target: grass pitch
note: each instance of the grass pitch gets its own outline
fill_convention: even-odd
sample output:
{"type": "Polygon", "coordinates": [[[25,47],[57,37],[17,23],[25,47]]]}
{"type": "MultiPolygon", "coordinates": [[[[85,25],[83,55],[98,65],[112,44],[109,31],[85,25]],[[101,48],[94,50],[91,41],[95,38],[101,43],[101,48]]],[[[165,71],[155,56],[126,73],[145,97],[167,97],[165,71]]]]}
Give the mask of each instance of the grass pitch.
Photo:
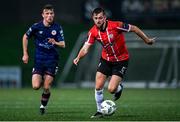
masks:
{"type": "MultiPolygon", "coordinates": [[[[90,116],[95,113],[96,109],[94,98],[94,89],[52,89],[51,94],[51,98],[48,105],[47,113],[44,115],[40,115],[39,112],[40,99],[42,90],[36,91],[29,89],[0,89],[0,121],[15,121],[13,120],[20,121],[132,121],[136,120],[145,121],[153,120],[170,121],[180,121],[180,89],[124,89],[122,96],[116,103],[118,108],[114,115],[96,119],[90,119],[90,116]]],[[[111,99],[112,95],[108,93],[105,88],[105,99],[111,99]]]]}

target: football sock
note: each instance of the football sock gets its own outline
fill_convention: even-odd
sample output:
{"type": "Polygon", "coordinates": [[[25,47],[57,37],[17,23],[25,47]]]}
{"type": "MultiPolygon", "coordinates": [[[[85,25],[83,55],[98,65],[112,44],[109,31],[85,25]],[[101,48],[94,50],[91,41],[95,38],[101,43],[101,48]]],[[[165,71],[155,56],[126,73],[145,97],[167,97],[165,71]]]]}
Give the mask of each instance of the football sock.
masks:
{"type": "Polygon", "coordinates": [[[117,88],[115,93],[119,92],[122,88],[120,84],[119,84],[117,88]]]}
{"type": "Polygon", "coordinates": [[[97,107],[97,111],[100,112],[101,112],[101,104],[103,101],[103,89],[97,90],[95,88],[95,98],[97,107]]]}
{"type": "Polygon", "coordinates": [[[46,93],[42,93],[41,101],[41,105],[46,106],[48,102],[50,96],[50,92],[48,93],[44,94],[46,93]]]}

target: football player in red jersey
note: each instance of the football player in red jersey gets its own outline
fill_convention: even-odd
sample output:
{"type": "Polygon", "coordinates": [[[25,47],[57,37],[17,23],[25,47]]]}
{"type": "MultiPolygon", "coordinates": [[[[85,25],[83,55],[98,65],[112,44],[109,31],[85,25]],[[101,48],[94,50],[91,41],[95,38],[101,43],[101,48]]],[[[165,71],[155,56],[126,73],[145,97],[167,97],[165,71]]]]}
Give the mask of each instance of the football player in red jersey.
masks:
{"type": "Polygon", "coordinates": [[[98,67],[96,75],[95,92],[95,98],[97,106],[97,112],[90,118],[101,117],[102,117],[101,108],[101,104],[103,101],[103,89],[105,82],[109,75],[111,78],[108,85],[108,91],[113,94],[114,94],[114,101],[115,101],[120,98],[123,88],[122,82],[123,76],[124,76],[128,66],[129,55],[125,43],[123,32],[133,32],[139,36],[146,44],[151,45],[155,42],[155,38],[150,38],[141,30],[136,26],[119,21],[113,21],[107,20],[106,15],[103,9],[101,8],[96,8],[92,13],[92,18],[94,22],[94,26],[92,27],[88,33],[88,38],[76,57],[73,62],[76,66],[78,64],[79,60],[83,57],[88,53],[89,49],[95,42],[96,41],[100,42],[103,48],[101,58],[98,67]]]}

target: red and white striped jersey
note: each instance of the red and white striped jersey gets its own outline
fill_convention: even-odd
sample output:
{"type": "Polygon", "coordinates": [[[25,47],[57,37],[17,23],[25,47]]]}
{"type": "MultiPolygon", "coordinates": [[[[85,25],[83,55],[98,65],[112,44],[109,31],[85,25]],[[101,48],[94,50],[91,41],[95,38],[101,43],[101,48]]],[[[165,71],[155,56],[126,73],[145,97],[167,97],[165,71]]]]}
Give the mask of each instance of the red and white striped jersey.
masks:
{"type": "Polygon", "coordinates": [[[125,39],[123,33],[124,32],[129,32],[130,30],[131,25],[129,24],[124,23],[119,21],[107,21],[107,25],[106,30],[102,31],[99,30],[96,25],[93,26],[88,33],[88,38],[86,42],[84,43],[92,45],[96,42],[94,41],[96,41],[100,42],[103,47],[102,52],[102,58],[108,61],[112,62],[116,62],[125,60],[129,59],[129,54],[125,44],[125,39]]]}

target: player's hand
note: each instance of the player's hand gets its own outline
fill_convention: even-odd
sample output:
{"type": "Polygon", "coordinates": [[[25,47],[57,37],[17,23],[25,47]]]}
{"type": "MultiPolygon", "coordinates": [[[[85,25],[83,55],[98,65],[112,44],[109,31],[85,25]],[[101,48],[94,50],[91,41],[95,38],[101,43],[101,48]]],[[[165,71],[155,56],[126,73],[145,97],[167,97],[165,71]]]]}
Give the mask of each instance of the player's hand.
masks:
{"type": "Polygon", "coordinates": [[[77,56],[73,61],[74,64],[77,65],[79,61],[79,58],[77,56]]]}
{"type": "Polygon", "coordinates": [[[147,44],[150,45],[154,44],[155,42],[156,37],[152,38],[149,38],[147,44]]]}
{"type": "Polygon", "coordinates": [[[23,55],[22,60],[25,64],[27,64],[29,59],[29,57],[26,53],[26,55],[23,55]]]}
{"type": "Polygon", "coordinates": [[[48,42],[54,44],[52,45],[56,44],[56,42],[53,38],[49,38],[48,42]]]}

